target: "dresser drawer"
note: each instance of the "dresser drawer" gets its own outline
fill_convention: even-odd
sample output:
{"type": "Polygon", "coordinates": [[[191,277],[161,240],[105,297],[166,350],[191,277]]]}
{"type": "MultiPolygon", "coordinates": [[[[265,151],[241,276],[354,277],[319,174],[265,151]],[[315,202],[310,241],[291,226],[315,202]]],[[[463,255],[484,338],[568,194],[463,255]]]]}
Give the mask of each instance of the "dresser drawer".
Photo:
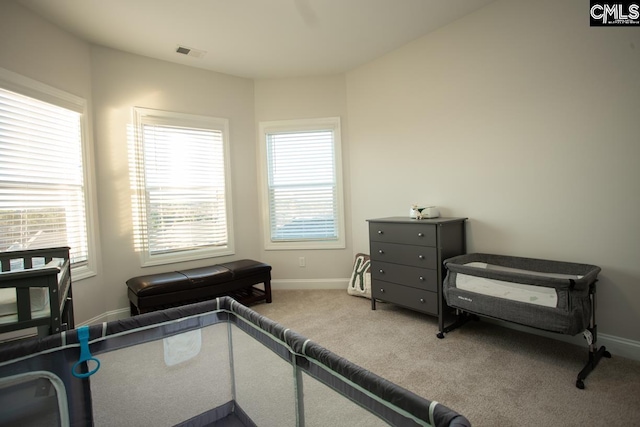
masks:
{"type": "Polygon", "coordinates": [[[427,269],[377,261],[373,260],[371,264],[371,277],[378,280],[396,283],[433,292],[437,292],[438,276],[437,271],[433,269],[427,269]]]}
{"type": "Polygon", "coordinates": [[[396,304],[401,305],[414,310],[430,314],[438,315],[438,306],[437,293],[427,291],[410,287],[382,281],[372,280],[372,297],[376,298],[396,304]]]}
{"type": "Polygon", "coordinates": [[[417,267],[434,269],[435,271],[438,267],[437,252],[435,247],[416,246],[391,243],[377,242],[372,241],[370,244],[371,255],[370,256],[372,260],[407,265],[417,267]]]}
{"type": "Polygon", "coordinates": [[[406,223],[402,224],[396,223],[374,222],[369,223],[370,240],[375,241],[415,245],[430,246],[436,246],[436,225],[423,223],[406,223]]]}

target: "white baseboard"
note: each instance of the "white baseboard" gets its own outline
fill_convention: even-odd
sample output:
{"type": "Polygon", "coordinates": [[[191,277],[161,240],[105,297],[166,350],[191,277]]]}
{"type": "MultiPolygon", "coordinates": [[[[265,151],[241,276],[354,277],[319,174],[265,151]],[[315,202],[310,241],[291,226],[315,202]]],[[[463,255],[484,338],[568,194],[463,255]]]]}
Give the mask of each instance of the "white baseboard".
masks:
{"type": "Polygon", "coordinates": [[[107,312],[79,324],[75,326],[77,327],[87,325],[93,325],[117,320],[121,320],[125,318],[130,317],[130,308],[128,307],[107,312]]]}
{"type": "Polygon", "coordinates": [[[278,280],[272,280],[271,283],[272,290],[303,290],[344,289],[345,293],[350,279],[280,279],[278,280]]]}
{"type": "Polygon", "coordinates": [[[635,360],[640,362],[640,342],[606,334],[598,333],[598,344],[606,346],[605,347],[614,357],[619,356],[635,360]]]}
{"type": "MultiPolygon", "coordinates": [[[[607,334],[598,333],[596,345],[599,347],[604,345],[613,357],[618,356],[640,361],[640,342],[607,334]]],[[[494,323],[512,329],[522,331],[581,346],[587,346],[586,340],[582,334],[572,336],[549,332],[512,323],[504,321],[482,317],[483,321],[494,323]]]]}

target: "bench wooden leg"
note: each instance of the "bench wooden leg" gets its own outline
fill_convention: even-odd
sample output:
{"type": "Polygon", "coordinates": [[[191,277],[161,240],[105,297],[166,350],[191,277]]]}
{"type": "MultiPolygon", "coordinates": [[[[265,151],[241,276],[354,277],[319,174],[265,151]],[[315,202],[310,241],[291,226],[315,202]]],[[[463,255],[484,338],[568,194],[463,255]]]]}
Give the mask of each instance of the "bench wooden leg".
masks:
{"type": "Polygon", "coordinates": [[[131,316],[134,316],[140,314],[140,312],[136,306],[131,302],[130,303],[130,312],[131,316]]]}
{"type": "Polygon", "coordinates": [[[266,298],[266,303],[271,303],[272,301],[271,287],[270,280],[266,280],[264,283],[265,294],[266,298]]]}

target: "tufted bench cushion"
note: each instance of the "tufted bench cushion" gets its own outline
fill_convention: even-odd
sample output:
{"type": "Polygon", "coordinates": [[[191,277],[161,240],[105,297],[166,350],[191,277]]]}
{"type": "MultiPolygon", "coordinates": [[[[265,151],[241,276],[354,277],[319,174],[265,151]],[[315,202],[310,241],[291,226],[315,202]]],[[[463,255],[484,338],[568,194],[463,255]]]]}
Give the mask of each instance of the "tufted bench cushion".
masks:
{"type": "Polygon", "coordinates": [[[224,295],[235,297],[240,303],[247,304],[264,300],[268,303],[272,302],[270,280],[271,265],[252,260],[245,259],[236,261],[204,267],[171,272],[139,276],[127,280],[128,294],[132,315],[144,313],[170,307],[182,305],[205,300],[224,295]],[[264,284],[264,290],[257,288],[253,285],[264,284]]]}

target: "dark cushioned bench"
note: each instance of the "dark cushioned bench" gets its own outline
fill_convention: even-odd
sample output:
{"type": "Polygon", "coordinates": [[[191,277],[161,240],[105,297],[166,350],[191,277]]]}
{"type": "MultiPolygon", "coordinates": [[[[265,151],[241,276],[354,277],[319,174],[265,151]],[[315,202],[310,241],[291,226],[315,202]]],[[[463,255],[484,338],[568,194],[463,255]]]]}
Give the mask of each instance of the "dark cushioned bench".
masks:
{"type": "Polygon", "coordinates": [[[206,267],[134,277],[126,281],[130,303],[131,315],[141,314],[148,312],[210,299],[223,295],[230,295],[245,305],[264,300],[268,303],[272,303],[270,279],[271,265],[251,260],[246,259],[206,267]],[[264,290],[258,288],[253,285],[264,283],[264,290]]]}

